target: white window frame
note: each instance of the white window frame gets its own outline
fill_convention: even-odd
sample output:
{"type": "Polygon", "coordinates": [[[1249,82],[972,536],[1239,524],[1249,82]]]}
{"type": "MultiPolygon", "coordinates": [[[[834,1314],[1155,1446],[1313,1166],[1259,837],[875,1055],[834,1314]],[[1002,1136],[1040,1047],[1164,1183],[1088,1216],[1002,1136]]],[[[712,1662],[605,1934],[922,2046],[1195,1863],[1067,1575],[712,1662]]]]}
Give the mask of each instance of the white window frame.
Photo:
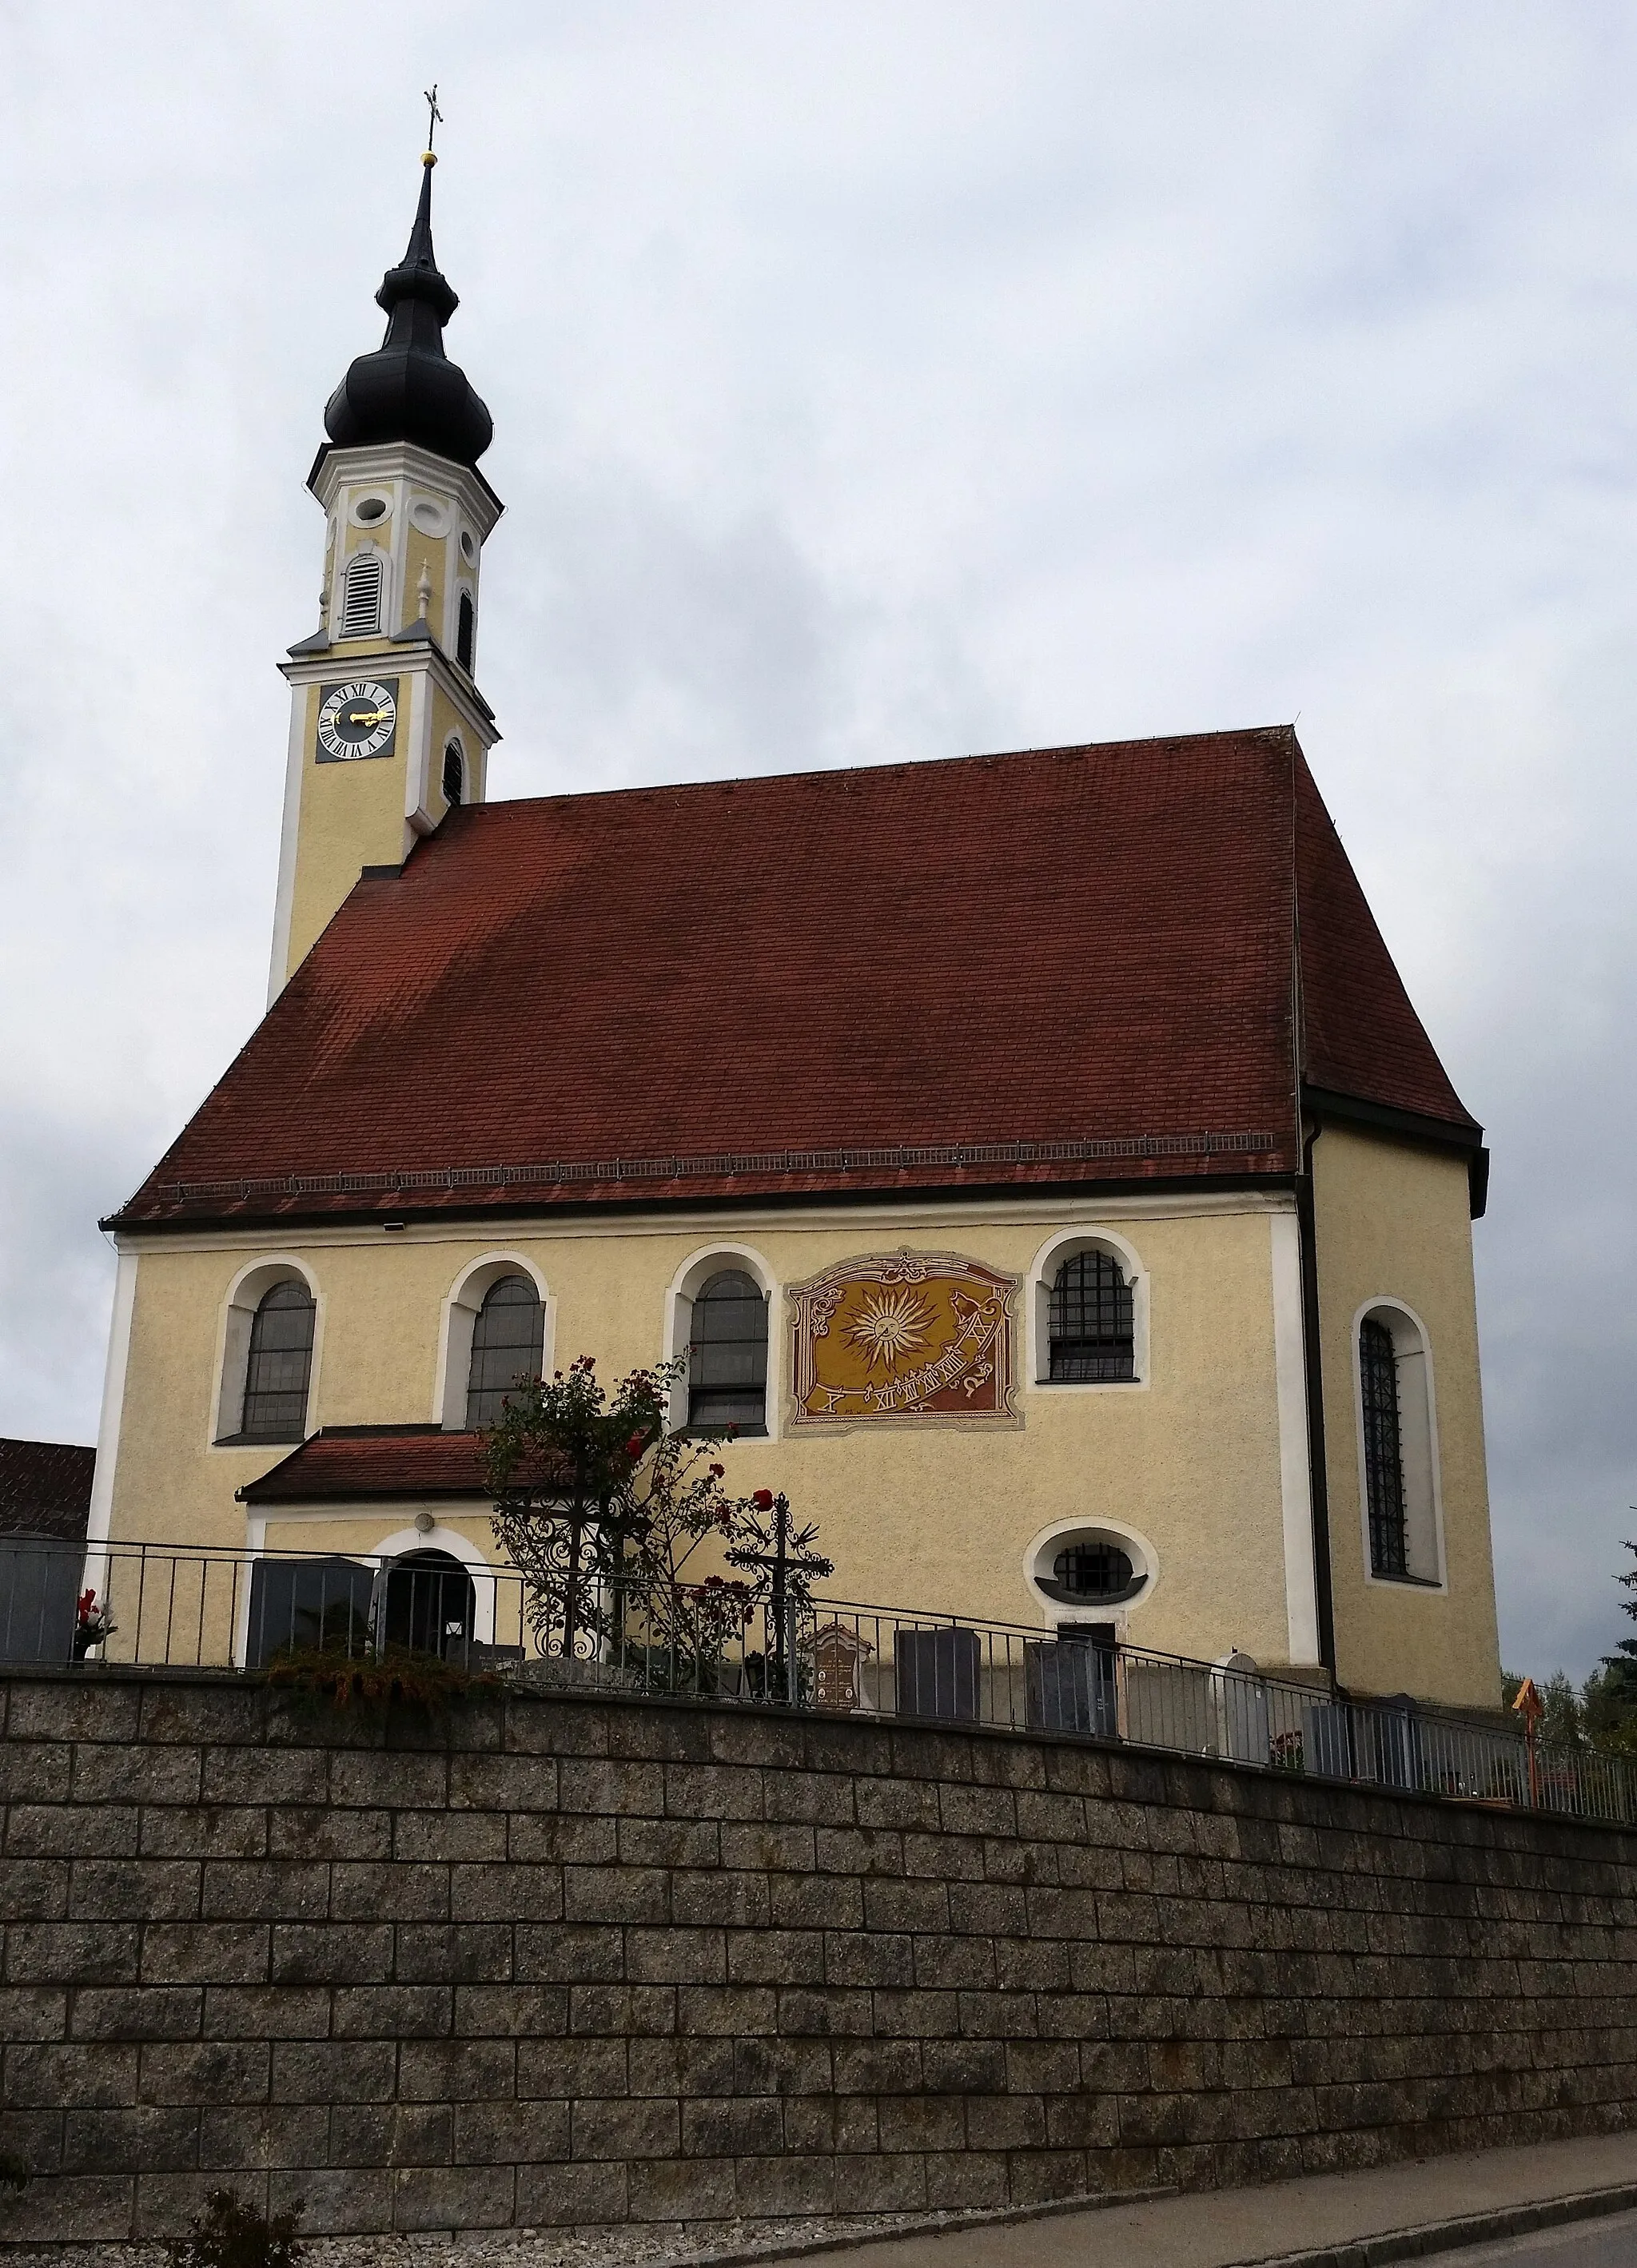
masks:
{"type": "Polygon", "coordinates": [[[485,1254],[462,1269],[442,1303],[431,1410],[432,1420],[446,1431],[465,1432],[473,1337],[477,1316],[488,1291],[504,1276],[520,1273],[534,1283],[542,1305],[543,1319],[542,1373],[550,1377],[555,1341],[556,1302],[538,1263],[521,1252],[509,1250],[485,1254]]]}
{"type": "MultiPolygon", "coordinates": [[[[735,1268],[752,1278],[763,1292],[768,1310],[768,1353],[763,1434],[748,1438],[756,1445],[779,1439],[784,1372],[784,1341],[781,1287],[774,1272],[761,1253],[747,1245],[724,1241],[697,1249],[680,1266],[665,1293],[661,1342],[666,1361],[687,1358],[691,1336],[691,1308],[695,1297],[712,1276],[735,1268]]],[[[667,1422],[671,1432],[685,1431],[688,1422],[689,1387],[685,1373],[671,1389],[667,1422]]]]}
{"type": "Polygon", "coordinates": [[[1021,1563],[1025,1590],[1035,1609],[1048,1624],[1113,1623],[1117,1632],[1124,1632],[1129,1618],[1147,1607],[1159,1588],[1161,1574],[1160,1557],[1149,1538],[1128,1521],[1089,1511],[1074,1517],[1058,1520],[1041,1528],[1026,1547],[1021,1563]],[[1146,1577],[1143,1588],[1132,1597],[1101,1609],[1093,1602],[1073,1606],[1051,1597],[1040,1586],[1037,1571],[1043,1562],[1049,1564],[1066,1542],[1085,1535],[1114,1542],[1146,1577]]]}
{"type": "Polygon", "coordinates": [[[277,1441],[246,1443],[237,1438],[241,1430],[253,1321],[262,1299],[281,1282],[301,1282],[313,1300],[315,1310],[313,1338],[302,1439],[316,1431],[314,1416],[321,1371],[325,1313],[325,1300],[311,1266],[293,1254],[281,1253],[258,1258],[241,1268],[231,1283],[219,1316],[209,1446],[213,1448],[278,1447],[277,1441]]]}
{"type": "Polygon", "coordinates": [[[1439,1442],[1433,1359],[1428,1329],[1419,1314],[1397,1295],[1381,1294],[1361,1302],[1351,1324],[1351,1356],[1357,1450],[1359,1506],[1363,1570],[1367,1582],[1387,1590],[1448,1590],[1439,1442]],[[1405,1494],[1407,1576],[1378,1575],[1371,1562],[1368,1463],[1362,1402],[1361,1327],[1368,1319],[1382,1322],[1392,1335],[1397,1378],[1400,1434],[1405,1494]]]}
{"type": "Polygon", "coordinates": [[[348,552],[339,563],[335,626],[331,635],[336,643],[351,643],[368,637],[384,637],[392,617],[393,563],[390,552],[370,539],[348,552]],[[380,597],[376,628],[368,631],[349,631],[346,627],[348,583],[355,562],[370,556],[379,560],[381,569],[380,597]]]}
{"type": "Polygon", "coordinates": [[[1031,1266],[1026,1295],[1029,1344],[1029,1390],[1054,1395],[1129,1394],[1147,1391],[1151,1381],[1149,1333],[1149,1277],[1134,1246],[1126,1238],[1102,1226],[1088,1226],[1058,1232],[1042,1247],[1031,1266]],[[1133,1378],[1126,1381],[1052,1381],[1050,1377],[1050,1306],[1053,1280],[1058,1269],[1070,1259],[1089,1252],[1100,1252],[1117,1261],[1125,1274],[1132,1293],[1133,1378]]]}

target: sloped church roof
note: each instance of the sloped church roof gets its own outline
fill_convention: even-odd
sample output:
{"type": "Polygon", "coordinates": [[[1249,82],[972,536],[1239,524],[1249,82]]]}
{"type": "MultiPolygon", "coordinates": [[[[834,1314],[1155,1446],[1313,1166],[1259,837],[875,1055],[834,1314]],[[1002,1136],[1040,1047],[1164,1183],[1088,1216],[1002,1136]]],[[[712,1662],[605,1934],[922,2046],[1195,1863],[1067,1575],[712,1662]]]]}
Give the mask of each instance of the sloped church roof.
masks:
{"type": "Polygon", "coordinates": [[[114,1225],[522,1211],[735,1197],[1284,1177],[1300,1169],[1301,1094],[1480,1155],[1481,1130],[1462,1106],[1407,996],[1295,740],[1282,727],[456,808],[396,873],[364,876],[232,1065],[114,1225]]]}

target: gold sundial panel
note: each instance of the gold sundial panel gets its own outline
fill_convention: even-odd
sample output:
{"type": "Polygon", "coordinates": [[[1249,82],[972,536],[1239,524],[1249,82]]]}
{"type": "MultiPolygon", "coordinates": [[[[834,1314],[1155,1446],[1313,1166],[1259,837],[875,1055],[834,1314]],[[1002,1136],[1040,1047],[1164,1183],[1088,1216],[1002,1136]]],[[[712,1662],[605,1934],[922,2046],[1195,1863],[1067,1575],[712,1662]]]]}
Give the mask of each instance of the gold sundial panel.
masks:
{"type": "Polygon", "coordinates": [[[900,1251],[850,1259],[789,1290],[793,1313],[792,1329],[793,1424],[797,1426],[888,1422],[1017,1422],[1013,1396],[1014,1304],[1019,1280],[959,1256],[900,1251]]]}

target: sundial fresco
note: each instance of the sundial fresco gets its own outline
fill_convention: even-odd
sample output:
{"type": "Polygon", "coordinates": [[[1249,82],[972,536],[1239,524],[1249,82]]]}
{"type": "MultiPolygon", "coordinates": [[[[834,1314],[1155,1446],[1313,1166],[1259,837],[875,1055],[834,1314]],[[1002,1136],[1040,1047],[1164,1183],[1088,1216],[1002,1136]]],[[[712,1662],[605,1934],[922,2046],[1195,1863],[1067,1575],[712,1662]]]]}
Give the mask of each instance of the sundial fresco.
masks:
{"type": "Polygon", "coordinates": [[[921,1421],[985,1419],[1015,1423],[1012,1395],[1012,1297],[1019,1280],[957,1256],[903,1251],[850,1259],[788,1292],[795,1311],[793,1332],[793,1420],[796,1425],[911,1419],[921,1421]]]}

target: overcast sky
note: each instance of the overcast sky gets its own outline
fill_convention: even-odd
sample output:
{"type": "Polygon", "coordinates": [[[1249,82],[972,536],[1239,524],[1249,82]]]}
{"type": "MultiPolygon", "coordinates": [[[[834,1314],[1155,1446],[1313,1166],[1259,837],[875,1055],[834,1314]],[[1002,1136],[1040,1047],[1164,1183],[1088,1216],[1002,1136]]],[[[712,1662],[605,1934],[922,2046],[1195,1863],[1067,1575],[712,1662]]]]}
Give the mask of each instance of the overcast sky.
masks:
{"type": "Polygon", "coordinates": [[[1637,1490],[1633,1163],[1637,549],[1637,14],[1629,4],[1182,0],[653,0],[226,4],[8,0],[0,8],[1,354],[10,575],[0,612],[5,858],[0,882],[0,1432],[92,1439],[113,1266],[93,1222],[134,1187],[253,1027],[265,991],[287,711],[275,662],[315,622],[322,519],[303,487],[329,389],[381,328],[371,295],[408,234],[430,81],[443,90],[436,242],[463,303],[448,338],[496,416],[486,471],[510,508],[487,553],[482,674],[505,735],[490,781],[499,796],[1299,720],[1300,735],[1425,1021],[1495,1151],[1492,1201],[1477,1243],[1504,1656],[1519,1668],[1585,1670],[1626,1630],[1613,1582],[1637,1490]]]}

